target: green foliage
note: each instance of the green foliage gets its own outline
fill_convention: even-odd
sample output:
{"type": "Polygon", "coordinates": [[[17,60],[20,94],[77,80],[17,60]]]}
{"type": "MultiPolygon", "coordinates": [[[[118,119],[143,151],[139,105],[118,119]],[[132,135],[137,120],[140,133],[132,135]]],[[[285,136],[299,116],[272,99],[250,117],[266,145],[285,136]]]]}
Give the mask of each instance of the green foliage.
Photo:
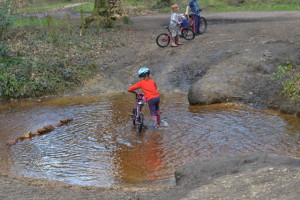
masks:
{"type": "Polygon", "coordinates": [[[1,96],[8,98],[11,97],[19,97],[20,91],[20,84],[14,74],[9,71],[6,71],[2,69],[0,71],[0,92],[1,96]]]}
{"type": "Polygon", "coordinates": [[[291,78],[284,81],[283,88],[284,94],[286,94],[291,100],[296,101],[300,101],[300,72],[297,72],[299,73],[294,74],[291,78]]]}
{"type": "Polygon", "coordinates": [[[293,67],[292,63],[289,63],[288,61],[287,65],[277,65],[277,69],[278,69],[276,73],[274,73],[274,79],[284,78],[286,77],[288,73],[287,72],[292,69],[293,69],[293,67]]]}
{"type": "Polygon", "coordinates": [[[297,67],[293,65],[294,64],[288,62],[286,65],[278,65],[277,67],[278,69],[276,73],[275,72],[272,78],[274,80],[278,80],[278,79],[282,80],[282,85],[283,91],[282,89],[282,94],[289,98],[290,100],[295,101],[299,101],[300,103],[300,66],[297,67]]]}
{"type": "Polygon", "coordinates": [[[56,29],[56,34],[58,42],[53,43],[52,38],[47,42],[47,36],[42,33],[38,27],[30,27],[30,31],[22,32],[29,27],[20,28],[10,30],[10,41],[14,42],[12,44],[0,42],[0,97],[5,99],[14,98],[38,97],[43,95],[56,94],[73,88],[81,84],[87,78],[93,75],[98,66],[94,64],[95,56],[98,56],[101,48],[109,48],[106,44],[114,44],[110,41],[103,41],[102,39],[100,44],[95,38],[99,39],[99,34],[94,33],[96,37],[91,37],[92,31],[86,30],[86,36],[79,37],[74,33],[71,38],[67,30],[63,36],[63,30],[69,29],[65,25],[64,29],[56,29]]]}
{"type": "Polygon", "coordinates": [[[0,2],[0,40],[2,39],[8,28],[11,25],[10,14],[9,12],[11,0],[7,0],[4,2],[0,2]]]}
{"type": "Polygon", "coordinates": [[[14,57],[10,57],[1,60],[0,65],[0,96],[3,98],[15,98],[34,97],[38,97],[47,94],[55,94],[61,91],[63,91],[80,83],[80,76],[85,76],[88,74],[88,70],[94,70],[93,65],[89,65],[85,68],[82,69],[77,67],[67,67],[62,63],[58,61],[50,62],[43,64],[41,58],[37,58],[34,60],[24,60],[24,58],[14,57]]]}
{"type": "Polygon", "coordinates": [[[4,43],[0,43],[0,63],[2,61],[4,56],[6,55],[7,51],[7,45],[4,43]]]}

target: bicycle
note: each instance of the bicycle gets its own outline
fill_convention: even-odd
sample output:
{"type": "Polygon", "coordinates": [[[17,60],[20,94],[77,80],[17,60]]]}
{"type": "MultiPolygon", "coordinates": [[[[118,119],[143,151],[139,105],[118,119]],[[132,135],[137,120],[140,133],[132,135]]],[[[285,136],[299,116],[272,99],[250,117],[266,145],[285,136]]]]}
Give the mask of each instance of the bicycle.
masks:
{"type": "Polygon", "coordinates": [[[136,104],[133,109],[132,112],[132,122],[135,127],[137,132],[141,132],[144,125],[144,114],[142,113],[142,109],[145,104],[146,104],[146,100],[143,93],[138,93],[134,91],[131,93],[134,93],[136,96],[136,104]]]}
{"type": "MultiPolygon", "coordinates": [[[[200,16],[200,23],[199,21],[200,25],[199,28],[200,34],[206,33],[205,32],[207,28],[207,22],[206,18],[202,16],[201,18],[200,16]]],[[[194,14],[192,13],[188,15],[188,27],[192,29],[194,33],[198,32],[196,31],[196,27],[194,23],[194,14]]]]}
{"type": "MultiPolygon", "coordinates": [[[[162,33],[157,36],[156,41],[156,42],[159,47],[164,47],[168,46],[171,40],[171,35],[172,35],[168,25],[164,25],[166,26],[162,26],[169,31],[166,33],[162,33]]],[[[189,28],[184,26],[184,24],[183,22],[179,25],[181,30],[179,36],[187,40],[191,40],[194,39],[195,35],[195,33],[189,28]]]]}

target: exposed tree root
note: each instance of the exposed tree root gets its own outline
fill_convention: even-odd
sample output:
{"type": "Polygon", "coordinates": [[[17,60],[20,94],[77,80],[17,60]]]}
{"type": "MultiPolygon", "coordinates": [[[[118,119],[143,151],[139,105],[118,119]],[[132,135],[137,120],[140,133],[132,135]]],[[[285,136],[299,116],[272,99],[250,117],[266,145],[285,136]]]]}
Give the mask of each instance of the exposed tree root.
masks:
{"type": "Polygon", "coordinates": [[[60,119],[60,123],[56,124],[55,126],[51,125],[47,125],[42,128],[37,129],[37,132],[33,133],[30,132],[19,137],[14,140],[8,140],[6,144],[7,145],[13,145],[17,143],[19,141],[21,141],[25,139],[29,139],[37,135],[40,135],[45,134],[50,132],[56,128],[57,128],[68,123],[74,119],[70,118],[69,119],[61,120],[60,119]]]}

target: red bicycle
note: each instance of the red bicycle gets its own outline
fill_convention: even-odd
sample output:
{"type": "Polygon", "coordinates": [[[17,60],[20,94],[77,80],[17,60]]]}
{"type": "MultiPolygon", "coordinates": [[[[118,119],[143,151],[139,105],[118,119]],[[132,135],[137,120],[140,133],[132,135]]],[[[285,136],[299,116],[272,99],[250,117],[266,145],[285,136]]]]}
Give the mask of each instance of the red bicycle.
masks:
{"type": "MultiPolygon", "coordinates": [[[[164,26],[164,28],[169,32],[165,33],[162,33],[157,36],[156,41],[156,42],[159,47],[164,47],[168,46],[171,40],[171,35],[172,35],[168,25],[164,26]]],[[[187,40],[191,40],[194,39],[195,35],[195,34],[192,29],[191,29],[184,24],[188,22],[182,21],[180,25],[179,25],[181,30],[179,36],[187,40]]]]}
{"type": "MultiPolygon", "coordinates": [[[[196,26],[194,22],[194,14],[192,13],[188,15],[188,27],[193,30],[194,33],[197,33],[196,28],[196,26]]],[[[199,28],[200,34],[206,33],[205,32],[207,28],[207,21],[204,17],[200,17],[200,23],[199,21],[200,25],[199,28]]]]}

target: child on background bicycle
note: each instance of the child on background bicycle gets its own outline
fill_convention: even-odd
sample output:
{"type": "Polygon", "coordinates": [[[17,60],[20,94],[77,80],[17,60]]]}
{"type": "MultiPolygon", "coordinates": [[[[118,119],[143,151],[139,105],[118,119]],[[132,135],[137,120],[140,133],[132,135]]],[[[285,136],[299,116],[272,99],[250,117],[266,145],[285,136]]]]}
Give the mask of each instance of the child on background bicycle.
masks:
{"type": "Polygon", "coordinates": [[[170,30],[172,35],[170,36],[172,37],[170,46],[173,47],[178,47],[176,46],[181,45],[183,44],[179,43],[179,33],[180,29],[179,24],[180,26],[179,17],[179,16],[177,12],[179,11],[179,6],[176,4],[175,4],[171,6],[172,15],[171,13],[171,15],[169,28],[170,30]]]}
{"type": "Polygon", "coordinates": [[[137,89],[142,89],[143,92],[146,98],[147,103],[148,103],[151,116],[152,119],[155,123],[156,129],[160,124],[160,113],[159,109],[160,97],[158,92],[156,83],[150,76],[150,71],[148,68],[144,67],[138,71],[138,76],[141,80],[137,83],[128,88],[127,92],[131,92],[137,89]]]}
{"type": "Polygon", "coordinates": [[[198,2],[198,0],[190,0],[188,4],[186,9],[186,13],[184,14],[188,15],[189,8],[190,8],[193,16],[194,22],[194,26],[193,30],[197,36],[198,35],[201,34],[199,29],[200,27],[200,10],[198,2]]]}

